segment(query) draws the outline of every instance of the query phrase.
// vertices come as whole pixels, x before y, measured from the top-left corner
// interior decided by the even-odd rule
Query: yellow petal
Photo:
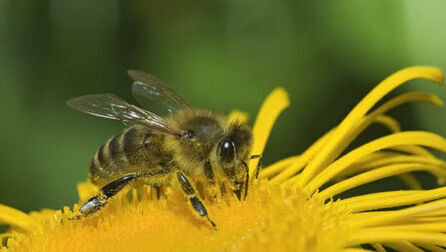
[[[371,244],[376,250],[376,252],[387,252],[387,251],[381,244],[377,243],[373,243]]]
[[[385,246],[390,248],[396,251],[415,252],[424,252],[417,247],[411,242],[405,241],[395,241],[393,242],[387,242],[383,243]]]
[[[283,110],[289,106],[289,100],[288,93],[282,88],[276,88],[270,93],[263,103],[258,114],[255,122],[253,128],[254,143],[252,149],[251,153],[254,155],[260,155],[262,154],[271,131],[275,121]],[[249,165],[250,169],[250,175],[253,176],[259,161],[258,159],[251,160]]]
[[[446,209],[446,200],[438,200],[431,202],[420,205],[399,210],[395,210],[387,212],[383,212],[371,213],[375,216],[372,218],[364,218],[353,221],[349,224],[350,228],[355,228],[374,227],[394,224],[405,220],[409,220],[415,216],[425,213],[429,213],[436,210],[442,210]]]
[[[385,166],[366,172],[360,174],[344,180],[329,187],[321,192],[318,196],[324,199],[332,197],[348,190],[370,182],[397,175],[415,171],[426,171],[431,173],[439,177],[446,177],[446,171],[439,167],[428,164],[410,163],[400,163],[402,164],[397,164]]]
[[[401,174],[397,177],[401,180],[411,189],[415,190],[419,190],[422,189],[421,183],[418,180],[415,175],[409,174]]]
[[[313,161],[309,164],[300,177],[298,184],[301,187],[307,184],[311,178],[315,176],[317,171],[321,170],[334,160],[342,151],[342,148],[338,148],[339,144],[341,144],[343,139],[355,126],[368,111],[384,96],[397,87],[410,80],[422,78],[438,83],[442,83],[444,78],[440,69],[433,67],[416,66],[403,69],[395,73],[388,77],[379,84],[371,91],[361,101],[346,117],[341,123],[332,137]]]
[[[446,246],[446,234],[438,233],[431,233],[412,231],[393,231],[395,230],[387,231],[383,231],[379,229],[368,229],[359,231],[352,236],[349,242],[351,245],[367,243],[377,242],[390,242],[406,240],[416,242],[436,244],[443,246]]]
[[[366,144],[354,150],[332,163],[329,167],[318,174],[308,185],[305,189],[311,194],[318,188],[327,182],[354,162],[363,157],[373,152],[393,146],[414,144],[426,146],[434,148],[446,153],[446,140],[442,137],[431,133],[414,131],[412,132],[402,132],[383,137]]]
[[[83,202],[96,195],[98,194],[99,188],[95,185],[89,181],[88,180],[84,182],[79,182],[77,186],[79,198],[81,202]]]
[[[391,132],[397,132],[401,131],[401,127],[397,120],[389,116],[383,115],[381,115],[375,119],[375,122],[383,125],[388,128]]]
[[[372,252],[374,251],[360,248],[347,248],[342,250],[340,251],[342,252]]]
[[[275,177],[270,180],[273,183],[280,183],[284,181],[304,168],[304,167],[317,153],[327,142],[330,138],[334,130],[330,130],[330,131],[320,138],[312,145],[300,155],[298,160],[297,160],[285,170],[284,170]]]
[[[298,161],[301,157],[302,156],[292,156],[278,161],[264,168],[263,169],[261,173],[259,175],[260,178],[267,178],[271,177],[284,170],[285,169],[289,170],[288,169],[289,166]]]
[[[9,225],[15,228],[19,228],[20,229],[29,231],[34,229],[39,226],[38,225],[36,221],[31,217],[25,213],[16,209],[0,204],[0,224],[4,224]]]
[[[242,111],[238,110],[233,110],[228,116],[229,121],[237,121],[244,124],[247,124],[249,120],[249,115],[246,113]]]
[[[422,242],[417,242],[416,245],[424,249],[424,251],[440,252],[444,252],[444,248],[442,248],[438,246],[435,245]]]
[[[402,206],[406,205],[410,205],[429,201],[439,199],[446,196],[446,187],[445,187],[435,189],[423,191],[399,191],[383,192],[365,195],[358,196],[343,200],[340,204],[344,205],[354,212],[366,211],[371,210]]]

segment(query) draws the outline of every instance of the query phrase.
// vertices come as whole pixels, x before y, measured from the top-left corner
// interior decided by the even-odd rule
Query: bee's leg
[[[255,174],[255,178],[258,179],[259,173],[262,166],[262,164],[263,156],[261,155],[253,155],[249,158],[252,159],[259,158],[259,161],[256,168]]]
[[[245,169],[246,176],[245,174],[244,189],[244,200],[246,200],[247,194],[248,196],[249,180],[249,169],[248,165],[244,160],[243,162]]]
[[[242,165],[244,166],[245,170],[245,176],[244,181],[235,181],[234,184],[234,192],[238,199],[241,200],[242,200],[242,196],[243,196],[243,200],[247,200],[246,199],[248,193],[249,183],[249,169],[248,164],[244,161],[242,161]],[[244,194],[242,195],[242,194],[244,190]]]
[[[178,180],[180,183],[184,193],[185,193],[189,200],[193,208],[201,217],[205,217],[209,222],[212,227],[212,228],[216,230],[216,225],[209,217],[207,213],[207,211],[204,205],[201,201],[197,196],[194,189],[189,181],[186,177],[182,172],[177,172],[177,176]]]
[[[158,200],[162,199],[161,198],[162,189],[163,190],[161,186],[157,185],[153,185],[152,187],[156,192],[157,201]]]
[[[245,169],[245,181],[241,182],[237,182],[237,180],[234,184],[235,188],[234,192],[239,200],[243,199],[242,198],[242,189],[244,189],[243,201],[244,199],[245,201],[248,194],[249,182],[249,167],[247,162],[243,160],[242,164],[244,165]],[[262,155],[253,155],[249,157],[251,158],[249,159],[254,159],[259,158],[259,161],[256,168],[255,173],[255,178],[258,179],[258,174],[259,176],[260,169],[262,166]],[[243,186],[244,184],[244,188],[242,188]]]
[[[204,172],[206,177],[211,185],[215,185],[214,176],[214,172],[213,172],[211,164],[209,159],[206,159],[205,163],[204,164]]]
[[[204,173],[209,183],[210,192],[209,193],[211,198],[216,199],[218,193],[217,184],[215,180],[215,176],[213,171],[212,166],[209,159],[206,159],[204,165]]]
[[[101,188],[99,194],[91,198],[80,207],[82,208],[79,209],[83,216],[87,216],[99,210],[106,205],[109,199],[115,195],[120,191],[133,180],[139,177],[138,175],[134,174],[130,174],[113,181]]]
[[[87,216],[99,210],[107,204],[109,199],[111,198],[123,189],[128,184],[136,179],[144,177],[149,178],[157,176],[165,176],[171,172],[169,168],[156,171],[146,172],[135,174],[129,174],[111,182],[100,189],[100,193],[97,195],[91,198],[85,203],[81,206],[80,211],[82,214],[82,216],[77,217],[77,219],[84,216]]]

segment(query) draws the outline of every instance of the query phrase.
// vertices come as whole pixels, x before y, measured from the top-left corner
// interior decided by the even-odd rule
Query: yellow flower
[[[446,162],[433,154],[425,146],[446,153],[446,139],[429,132],[417,131],[400,132],[399,123],[385,113],[391,109],[407,102],[422,102],[438,105],[443,103],[434,95],[418,92],[405,93],[376,106],[383,97],[398,86],[412,79],[423,78],[440,84],[443,80],[442,72],[438,68],[420,66],[403,69],[387,78],[371,91],[347,116],[341,123],[323,136],[301,154],[278,161],[262,170],[258,179],[251,183],[247,201],[239,201],[234,197],[226,196],[222,202],[208,205],[211,218],[218,224],[218,230],[214,232],[206,223],[192,215],[182,195],[175,190],[169,190],[166,199],[153,200],[151,188],[131,189],[119,194],[108,206],[93,216],[76,221],[68,220],[76,214],[78,206],[71,210],[67,207],[63,211],[45,210],[28,214],[0,204],[0,224],[10,225],[10,229],[1,235],[3,246],[0,251],[157,251],[171,250],[204,251],[225,250],[248,251],[252,250],[279,251],[287,250],[302,251],[384,251],[389,248],[399,251],[443,251],[446,244],[446,186],[428,190],[422,189],[412,171],[424,171],[434,175],[441,183],[446,176]],[[251,153],[262,153],[273,124],[283,109],[288,106],[288,95],[282,88],[278,88],[269,95],[261,108],[253,129],[255,144]],[[372,193],[335,200],[341,193],[365,184],[395,175],[407,184],[408,189]],[[382,124],[392,132],[388,135],[374,140],[344,154],[349,144],[372,123]],[[82,202],[98,190],[91,183],[79,183],[79,195]],[[230,117],[246,120],[246,115],[237,112]],[[250,174],[254,175],[257,160],[252,160]]]

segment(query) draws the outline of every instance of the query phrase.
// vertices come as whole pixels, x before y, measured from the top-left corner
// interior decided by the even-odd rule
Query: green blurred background
[[[76,183],[86,178],[90,159],[100,145],[124,127],[118,123],[96,118],[71,110],[63,104],[70,98],[86,94],[110,92],[131,100],[130,81],[126,73],[126,69],[139,69],[153,74],[164,80],[195,106],[228,112],[235,108],[255,114],[265,96],[276,86],[284,86],[290,93],[292,105],[281,117],[275,127],[265,153],[266,163],[300,152],[330,128],[337,124],[360,99],[377,83],[391,73],[406,66],[417,64],[435,65],[446,69],[446,1],[334,1],[326,2],[285,0],[275,1],[260,0],[190,1],[47,0],[35,1],[0,0],[0,110],[2,117],[0,125],[0,202],[26,211],[43,208],[57,208],[77,202]],[[392,114],[403,123],[403,129],[424,129],[446,135],[446,109],[417,104],[395,109]],[[446,100],[446,89],[424,82],[418,82],[399,89],[396,93],[416,89],[433,92]],[[374,136],[386,133],[379,127],[373,127],[365,135]]]

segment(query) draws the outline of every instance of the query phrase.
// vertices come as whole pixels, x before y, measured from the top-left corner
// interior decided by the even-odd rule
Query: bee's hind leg
[[[92,214],[96,212],[102,208],[107,204],[109,199],[111,198],[123,189],[127,185],[131,182],[139,178],[147,178],[152,179],[157,176],[158,178],[167,176],[172,170],[165,168],[156,171],[144,172],[136,174],[129,174],[113,181],[101,188],[99,194],[93,197],[88,200],[82,205],[80,209],[81,215],[76,217],[75,219],[80,219],[81,217],[85,217]]]
[[[184,193],[185,193],[191,204],[193,208],[201,217],[205,217],[215,231],[217,228],[216,224],[210,219],[207,213],[207,211],[204,205],[200,199],[198,197],[195,192],[195,190],[187,178],[183,173],[179,172],[177,172],[177,176],[178,180],[180,183]]]
[[[96,212],[102,208],[107,204],[109,199],[111,198],[124,188],[127,185],[132,181],[139,177],[138,175],[134,174],[130,174],[113,181],[101,188],[99,194],[91,198],[84,203],[79,209],[82,215],[76,218],[84,217],[92,214]]]

